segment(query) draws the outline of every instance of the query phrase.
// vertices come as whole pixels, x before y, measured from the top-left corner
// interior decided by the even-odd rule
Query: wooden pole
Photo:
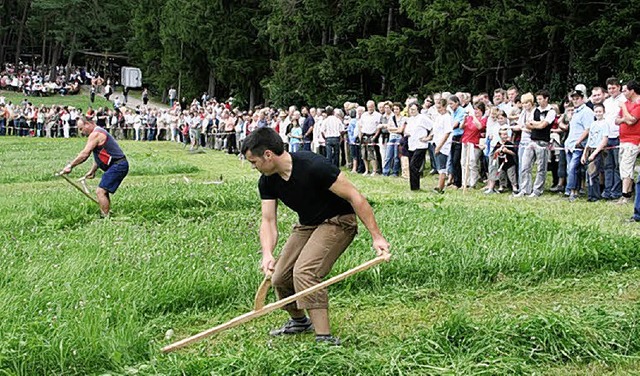
[[[66,174],[57,174],[57,175],[62,177],[71,185],[79,191],[88,198],[98,205],[99,205],[99,203],[96,198],[93,197],[82,189],[82,188],[77,185],[68,178]]]
[[[469,143],[467,145],[463,144],[463,148],[467,148],[466,163],[465,170],[466,174],[465,178],[463,182],[463,193],[466,193],[468,184],[469,183],[470,165],[470,153],[473,152],[473,144]],[[471,150],[468,150],[470,146]]]
[[[389,262],[391,255],[387,253],[340,274],[318,284],[288,297],[267,305],[260,309],[251,311],[235,318],[227,322],[162,348],[161,352],[168,353],[180,349],[212,335],[239,325],[272,312],[303,297],[316,292],[345,279],[354,274],[368,269],[385,261]]]

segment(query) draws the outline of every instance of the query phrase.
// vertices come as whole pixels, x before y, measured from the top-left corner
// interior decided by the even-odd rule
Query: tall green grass
[[[114,216],[102,220],[95,205],[52,174],[83,147],[83,139],[55,140],[0,138],[0,303],[0,375],[166,374],[211,375],[296,375],[557,374],[590,374],[632,372],[639,362],[639,226],[622,222],[629,208],[600,203],[568,203],[558,197],[546,195],[537,200],[514,200],[506,196],[488,198],[478,192],[448,192],[443,196],[408,192],[406,180],[352,176],[354,182],[371,200],[382,230],[392,244],[393,261],[348,279],[330,288],[333,332],[344,340],[344,346],[333,348],[314,344],[312,336],[268,338],[267,331],[285,321],[285,313],[275,313],[169,355],[160,354],[160,347],[223,322],[251,309],[253,296],[262,278],[258,266],[260,205],[257,190],[257,173],[234,157],[218,152],[190,155],[179,144],[127,142],[122,144],[131,162],[131,173],[113,199]],[[361,232],[333,270],[337,274],[374,257],[370,237],[361,225]],[[279,213],[280,246],[296,220],[295,214],[281,206]],[[88,166],[81,166],[71,176],[80,177]],[[222,176],[223,184],[206,184]],[[170,328],[176,334],[165,339]]]

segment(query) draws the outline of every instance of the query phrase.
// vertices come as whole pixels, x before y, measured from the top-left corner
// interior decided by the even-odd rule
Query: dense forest
[[[204,90],[217,97],[232,96],[243,105],[266,102],[278,105],[339,103],[343,101],[387,98],[401,100],[409,94],[424,94],[445,89],[478,92],[515,85],[524,90],[548,88],[557,99],[576,83],[603,85],[608,76],[615,75],[622,79],[635,78],[640,69],[640,0],[579,1],[575,0],[545,0],[525,2],[510,0],[261,0],[0,0],[0,62],[13,62],[19,59],[52,65],[82,64],[80,51],[106,52],[128,56],[127,64],[142,68],[145,84],[160,95],[180,82],[182,96],[199,96]]]

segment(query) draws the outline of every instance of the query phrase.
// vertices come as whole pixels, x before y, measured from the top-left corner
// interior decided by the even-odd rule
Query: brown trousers
[[[337,216],[329,219],[316,226],[295,225],[291,234],[284,246],[276,264],[272,279],[272,284],[279,298],[282,299],[320,283],[329,272],[336,261],[352,241],[357,232],[357,220],[355,214]],[[318,292],[302,298],[297,301],[297,309],[328,309],[328,302],[327,289]],[[296,304],[292,303],[282,309],[291,310],[296,308]]]

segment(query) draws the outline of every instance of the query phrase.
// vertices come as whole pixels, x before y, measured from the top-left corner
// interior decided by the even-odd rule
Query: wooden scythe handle
[[[319,284],[306,289],[288,297],[267,305],[258,310],[253,310],[224,323],[195,335],[174,343],[162,348],[161,352],[168,353],[180,349],[212,335],[260,317],[278,309],[303,297],[318,291],[347,278],[352,275],[370,268],[383,262],[390,260],[391,255],[387,253],[362,264],[343,273],[335,276]]]
[[[79,191],[88,198],[98,205],[99,205],[99,203],[96,198],[93,197],[82,189],[81,187],[77,185],[72,181],[68,178],[66,174],[57,174],[57,175],[62,177],[71,185]]]

